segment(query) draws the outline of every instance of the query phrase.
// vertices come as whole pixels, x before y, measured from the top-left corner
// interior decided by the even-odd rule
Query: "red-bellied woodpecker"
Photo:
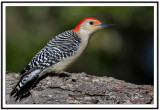
[[[98,20],[94,18],[86,18],[82,20],[81,20],[77,26],[76,25],[75,29],[66,31],[56,36],[49,41],[46,46],[39,51],[33,58],[29,64],[23,70],[20,74],[21,76],[20,80],[13,90],[10,94],[11,96],[13,95],[18,99],[24,95],[29,92],[29,90],[33,87],[37,80],[47,73],[51,72],[58,73],[63,73],[65,69],[69,67],[83,52],[87,46],[89,40],[92,34],[98,30],[104,28],[102,27],[107,27],[113,25],[111,24],[104,24],[102,23]]]

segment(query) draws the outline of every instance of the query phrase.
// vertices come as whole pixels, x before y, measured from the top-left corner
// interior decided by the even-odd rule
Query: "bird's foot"
[[[73,74],[72,73],[66,72],[65,71],[61,73],[60,76],[61,77],[69,77]]]

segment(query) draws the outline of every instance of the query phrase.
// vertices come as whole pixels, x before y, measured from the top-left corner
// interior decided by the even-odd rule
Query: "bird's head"
[[[114,24],[104,23],[103,23],[98,20],[94,18],[86,18],[82,19],[79,23],[75,28],[75,29],[72,30],[76,32],[79,34],[85,34],[89,36],[90,36],[95,32],[98,30],[103,28],[106,27],[112,26]]]

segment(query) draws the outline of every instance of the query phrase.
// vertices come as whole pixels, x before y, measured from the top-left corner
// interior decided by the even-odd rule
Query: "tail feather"
[[[18,91],[17,86],[17,84],[10,94],[10,96],[11,96],[17,92]]]
[[[15,95],[15,97],[21,98],[20,97],[25,95],[29,92],[30,88],[31,90],[32,88],[38,79],[38,75],[37,77],[35,77],[24,85],[24,86],[21,87],[20,90],[17,91]]]
[[[16,96],[16,100],[20,98],[28,93],[31,88],[32,90],[32,88],[36,82],[39,78],[39,73],[42,71],[39,69],[37,69],[33,71],[23,75],[18,83],[15,87],[10,94],[10,96],[14,95],[15,98]]]

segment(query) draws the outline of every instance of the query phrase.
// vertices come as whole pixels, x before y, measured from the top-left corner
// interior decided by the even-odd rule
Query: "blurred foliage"
[[[80,6],[68,6],[64,7],[60,6],[54,7],[23,7],[7,6],[6,11],[6,64],[7,71],[20,72],[29,62],[36,53],[53,37],[58,34],[67,30],[72,29],[76,26],[81,19],[88,17],[92,17],[96,18],[101,21],[107,23],[112,23],[116,25],[99,31],[93,35],[90,41],[87,49],[80,59],[67,71],[74,72],[84,72],[95,75],[100,76],[109,76],[113,77],[130,82],[138,84],[153,84],[153,38],[154,8],[150,6],[132,6],[128,7],[118,6]]]

